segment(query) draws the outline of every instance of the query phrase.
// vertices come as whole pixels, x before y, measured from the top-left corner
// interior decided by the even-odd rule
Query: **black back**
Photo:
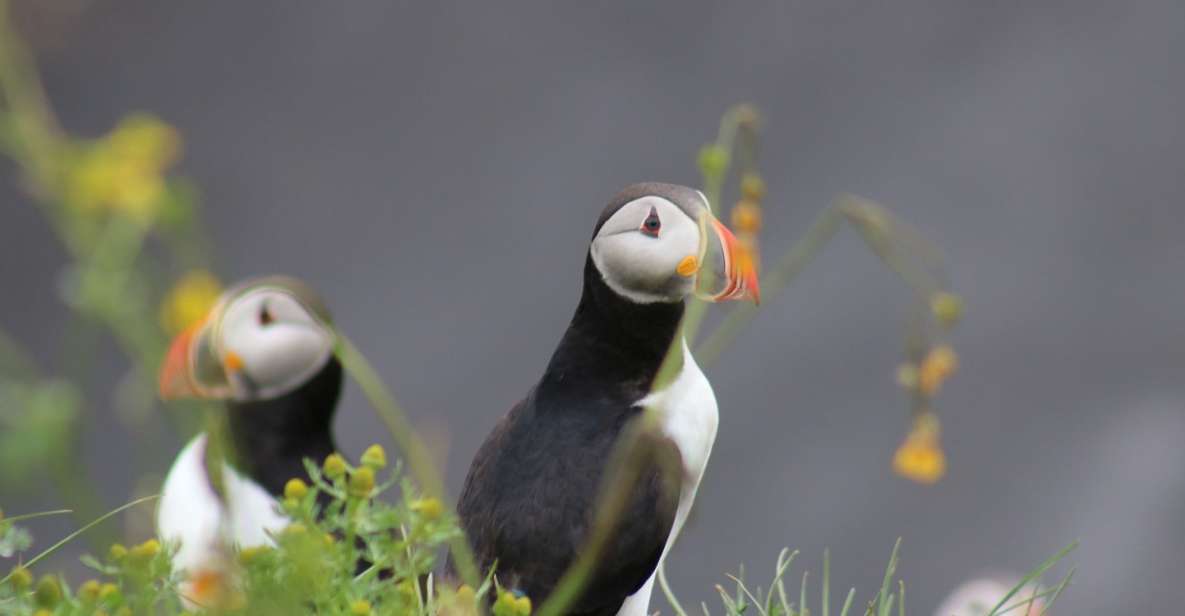
[[[497,577],[504,586],[526,592],[537,604],[547,597],[584,545],[593,520],[608,460],[619,436],[642,411],[633,403],[645,397],[678,329],[683,312],[682,303],[634,304],[609,289],[589,257],[585,263],[583,295],[575,314],[539,383],[501,420],[479,450],[469,470],[457,510],[483,570],[497,563]],[[678,503],[678,492],[662,474],[663,463],[678,459],[678,449],[667,439],[654,443],[628,506],[585,592],[570,610],[570,614],[615,615],[625,598],[637,591],[654,571],[670,533]]]
[[[330,357],[326,365],[315,376],[295,390],[271,400],[227,402],[228,432],[233,451],[228,454],[228,462],[277,498],[282,495],[286,482],[293,478],[309,479],[303,464],[305,457],[319,462],[336,450],[332,429],[332,421],[341,390],[343,378],[342,366],[336,357]]]

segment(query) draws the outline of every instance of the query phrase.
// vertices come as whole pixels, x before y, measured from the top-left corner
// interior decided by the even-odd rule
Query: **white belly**
[[[678,377],[665,389],[652,393],[637,404],[662,411],[663,416],[662,430],[678,446],[684,466],[684,478],[675,519],[660,560],[660,564],[680,533],[692,506],[712,449],[718,428],[718,407],[710,384],[696,363],[684,340],[683,347],[683,367]],[[618,616],[645,616],[648,612],[650,599],[655,581],[656,571],[637,592],[627,598],[618,612]]]
[[[245,547],[272,543],[267,531],[275,532],[287,525],[288,519],[277,511],[276,502],[263,488],[242,476],[228,465],[223,465],[223,483],[225,491],[225,504],[212,489],[208,479],[204,456],[208,436],[201,434],[190,441],[178,456],[166,478],[157,511],[157,531],[162,540],[180,544],[172,562],[175,569],[193,573],[207,569],[221,570],[231,546]]]

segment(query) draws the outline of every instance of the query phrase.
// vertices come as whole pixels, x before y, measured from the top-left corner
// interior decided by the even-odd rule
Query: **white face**
[[[682,301],[694,288],[698,262],[702,257],[701,224],[668,199],[651,195],[633,200],[620,207],[603,225],[593,239],[590,251],[594,263],[608,286],[617,293],[637,303],[674,302]]]
[[[324,367],[333,351],[333,337],[329,329],[290,293],[277,287],[264,286],[247,292],[233,299],[223,312],[216,326],[214,348],[220,359],[234,398],[242,400],[272,398],[296,389]]]

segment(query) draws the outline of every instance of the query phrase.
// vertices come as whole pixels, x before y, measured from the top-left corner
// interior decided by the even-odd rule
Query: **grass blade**
[[[51,554],[64,545],[69,542],[110,518],[124,511],[142,503],[159,498],[159,495],[152,495],[132,501],[106,513],[80,528],[57,542],[22,565],[26,568],[31,567],[44,558]],[[0,580],[0,584],[6,582],[11,575],[11,573]]]

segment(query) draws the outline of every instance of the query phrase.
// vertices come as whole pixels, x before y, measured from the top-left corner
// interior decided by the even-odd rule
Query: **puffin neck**
[[[621,296],[608,287],[590,257],[586,259],[582,296],[571,322],[549,364],[540,385],[540,394],[563,389],[578,391],[584,387],[602,389],[615,386],[638,387],[648,390],[678,332],[684,311],[684,302],[638,304]]]
[[[295,390],[273,399],[248,401],[231,401],[227,403],[228,432],[233,451],[228,457],[228,462],[274,495],[282,494],[284,485],[292,477],[306,477],[303,464],[305,457],[319,461],[336,450],[331,425],[342,386],[343,372],[340,362],[333,356],[315,376]]]

